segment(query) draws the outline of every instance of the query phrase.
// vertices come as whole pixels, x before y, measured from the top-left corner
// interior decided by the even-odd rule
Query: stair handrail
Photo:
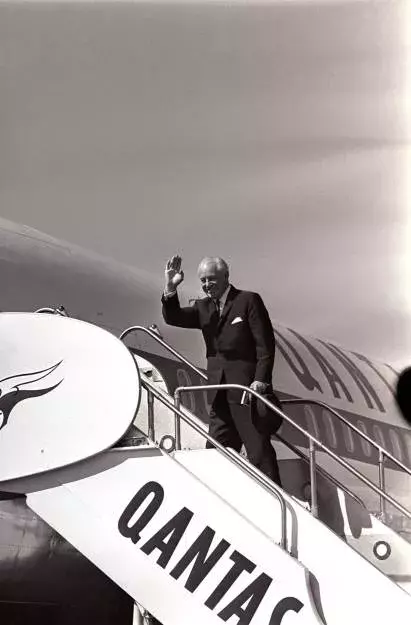
[[[310,404],[325,408],[351,429],[357,433],[362,439],[366,441],[378,451],[383,453],[385,457],[394,463],[404,471],[411,476],[411,468],[404,464],[379,444],[353,424],[335,409],[320,400],[308,399],[281,399],[281,404]],[[120,341],[133,331],[139,331],[147,333],[166,349],[194,371],[204,380],[208,380],[208,376],[194,365],[179,352],[172,347],[165,341],[159,337],[156,333],[143,326],[132,326],[124,331],[120,336]]]
[[[386,458],[399,467],[411,477],[411,469],[404,464],[387,451],[387,450],[368,436],[336,410],[322,401],[310,399],[286,399],[281,401],[281,405],[314,405],[319,406],[327,410],[338,418],[343,423],[353,431],[357,433],[361,438],[365,440],[378,451],[378,459],[379,481],[380,487],[385,493],[385,476],[384,471],[385,467],[384,462]],[[380,515],[383,521],[386,515],[385,500],[380,497]]]
[[[218,451],[233,463],[263,486],[267,490],[276,497],[280,504],[281,516],[281,534],[280,545],[282,549],[287,550],[287,526],[286,503],[283,495],[279,487],[257,468],[246,460],[237,452],[223,446],[206,432],[196,421],[190,411],[186,410],[182,411],[180,406],[175,405],[171,396],[157,387],[144,373],[140,373],[143,386],[176,415],[188,424],[199,434],[212,444]]]
[[[207,375],[196,367],[188,360],[166,342],[153,331],[143,326],[134,326],[127,329],[120,335],[120,339],[124,338],[133,331],[140,331],[149,335],[162,345],[171,353],[180,359],[205,380],[208,380]],[[349,496],[355,500],[359,505],[364,506],[363,502],[359,497],[333,476],[323,469],[321,466],[317,465],[316,470],[326,479],[345,492]],[[299,457],[306,462],[310,462],[309,458],[294,445],[276,433],[275,436],[279,441]],[[149,421],[148,430],[148,434],[151,439],[154,439],[154,412],[152,403],[149,399],[148,404]]]
[[[43,307],[34,311],[36,314],[39,313],[45,313],[56,314],[64,317],[68,317],[68,315],[64,307],[65,306],[61,306],[57,308],[45,307]]]
[[[409,475],[411,476],[411,468],[404,464],[396,458],[381,445],[373,440],[356,426],[349,421],[349,420],[336,410],[324,402],[318,400],[308,399],[281,399],[281,405],[297,404],[302,405],[310,404],[322,407],[330,412],[353,431],[354,431],[376,449],[380,452],[384,454],[384,456],[398,466]]]
[[[315,459],[316,447],[318,447],[330,456],[337,462],[353,474],[386,501],[396,508],[405,516],[411,520],[411,512],[377,486],[353,466],[341,458],[324,444],[298,424],[293,421],[293,419],[279,409],[263,396],[249,387],[238,384],[220,384],[218,385],[190,386],[183,386],[177,387],[174,394],[175,402],[175,408],[179,409],[181,401],[181,394],[191,392],[203,392],[209,390],[238,390],[247,392],[263,403],[270,409],[289,423],[308,438],[309,442],[310,468],[311,496],[311,512],[316,518],[318,515],[318,508],[316,482]],[[176,429],[176,448],[178,448],[178,438],[179,434]],[[176,425],[179,420],[176,418]]]
[[[171,346],[155,332],[143,326],[138,325],[136,326],[132,326],[124,330],[118,338],[123,341],[127,336],[133,332],[140,332],[148,334],[150,336],[161,345],[169,352],[189,367],[203,379],[207,381],[208,379],[207,375],[193,364],[187,359],[179,352]]]
[[[321,401],[312,399],[308,400],[298,399],[295,400],[288,399],[280,400],[281,404],[302,403],[300,404],[308,403],[322,407],[327,409],[343,423],[353,431],[354,431],[364,440],[365,440],[378,451],[379,457],[379,482],[381,491],[385,493],[384,456],[396,464],[404,471],[411,476],[411,469],[398,460],[386,450],[363,432],[337,411]],[[119,337],[122,341],[132,332],[140,332],[148,334],[150,336],[178,359],[189,367],[193,371],[199,375],[203,380],[208,381],[207,375],[193,364],[155,332],[141,325],[136,325],[128,328],[123,331]],[[385,506],[386,499],[380,495],[380,513],[384,522],[386,513]],[[286,420],[296,427],[307,436],[310,436],[308,432],[299,426],[287,415]],[[247,392],[252,390],[248,387],[246,387]],[[178,428],[178,424],[176,422],[176,432]],[[204,390],[206,386],[200,387]]]

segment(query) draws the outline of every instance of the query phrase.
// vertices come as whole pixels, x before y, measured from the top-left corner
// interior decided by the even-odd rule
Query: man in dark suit
[[[229,283],[229,271],[227,263],[222,258],[204,258],[199,265],[198,274],[206,298],[195,301],[191,307],[180,307],[177,289],[185,277],[181,267],[181,257],[175,256],[167,262],[165,273],[165,288],[162,299],[164,319],[167,324],[179,327],[201,329],[206,346],[208,384],[234,383],[249,386],[261,394],[271,387],[275,350],[275,338],[269,315],[260,296],[256,293],[239,290]],[[270,435],[266,420],[260,419],[255,411],[251,412],[249,406],[241,404],[242,391],[231,389],[227,391],[210,392],[211,409],[210,416],[209,434],[225,447],[230,447],[239,452],[243,442],[249,461],[276,483],[281,485],[275,451],[270,442]],[[207,442],[206,448],[213,447]]]

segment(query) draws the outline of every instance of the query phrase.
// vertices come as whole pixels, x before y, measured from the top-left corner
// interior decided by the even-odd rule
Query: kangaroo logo
[[[24,388],[46,378],[58,368],[63,361],[61,361],[51,367],[40,371],[12,376],[0,380],[0,432],[7,424],[12,410],[22,401],[29,398],[39,397],[50,392],[60,385],[64,378],[54,385],[40,388],[36,384],[36,388],[32,389]]]

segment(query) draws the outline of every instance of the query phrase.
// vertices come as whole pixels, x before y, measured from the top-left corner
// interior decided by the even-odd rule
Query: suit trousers
[[[237,403],[229,403],[226,396],[226,392],[222,390],[217,393],[210,412],[209,435],[225,447],[229,447],[240,453],[242,444],[244,444],[249,461],[266,475],[274,482],[281,486],[281,483],[275,450],[271,444],[270,435],[266,430],[265,421],[257,416],[256,411],[251,411],[250,406]],[[214,448],[211,442],[207,441],[206,448]]]

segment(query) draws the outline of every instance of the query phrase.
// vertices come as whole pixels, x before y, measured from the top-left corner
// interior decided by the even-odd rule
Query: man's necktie
[[[217,313],[220,318],[220,302],[219,300],[215,300],[215,304]]]

